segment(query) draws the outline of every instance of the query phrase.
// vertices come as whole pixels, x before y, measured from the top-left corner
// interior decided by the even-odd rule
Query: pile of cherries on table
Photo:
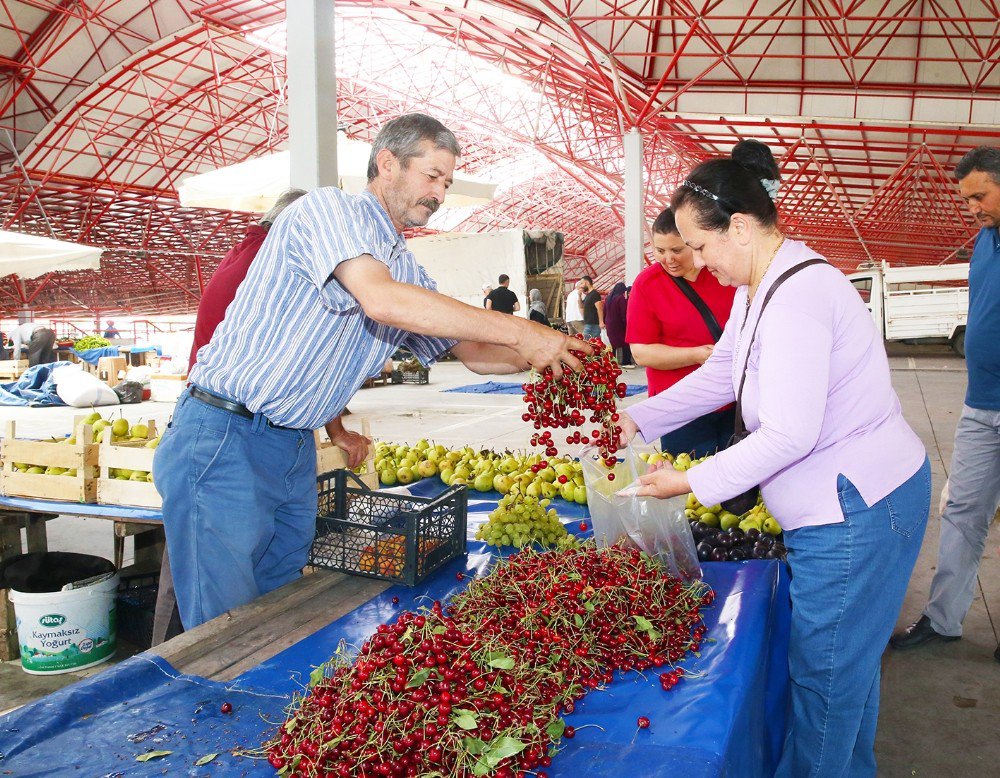
[[[691,527],[699,559],[701,562],[741,561],[753,559],[786,559],[786,548],[776,537],[753,528],[744,531],[736,527],[724,530],[698,522],[692,522]]]

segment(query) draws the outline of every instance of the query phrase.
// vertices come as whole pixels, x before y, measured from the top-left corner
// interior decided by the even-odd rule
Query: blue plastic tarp
[[[232,755],[232,751],[259,745],[283,720],[282,710],[305,685],[311,669],[330,658],[341,641],[358,646],[381,623],[393,620],[403,608],[415,608],[431,599],[445,599],[464,586],[455,573],[484,574],[495,558],[487,546],[472,542],[468,553],[416,588],[396,586],[230,682],[219,683],[178,673],[160,658],[144,653],[0,718],[0,770],[21,776],[88,775],[92,776],[185,774],[274,775],[266,763]],[[547,772],[554,778],[618,776],[766,776],[772,773],[783,738],[788,695],[787,652],[789,607],[785,565],[772,561],[704,564],[705,579],[716,591],[716,603],[703,611],[708,632],[699,657],[689,656],[683,664],[689,675],[671,692],[662,692],[655,672],[619,674],[607,689],[589,693],[566,720],[578,728],[577,737],[567,742]],[[169,756],[142,763],[135,758],[151,750],[172,751]],[[220,755],[206,767],[197,768],[194,761],[215,752]],[[643,714],[653,722],[648,730],[637,730],[636,719]],[[220,713],[223,700],[233,705],[232,714]]]
[[[70,503],[59,501],[9,496],[0,496],[0,508],[47,513],[53,513],[79,516],[129,520],[162,521],[162,512],[158,509],[87,503]]]
[[[68,362],[55,362],[33,366],[27,369],[16,381],[0,384],[0,405],[7,406],[30,406],[34,407],[57,406],[64,406],[65,404],[56,393],[55,383],[52,379],[51,374],[56,368],[71,364]]]
[[[522,383],[488,381],[486,382],[462,386],[442,391],[446,392],[491,394],[522,394]],[[645,393],[648,388],[644,385],[627,384],[626,396],[632,396],[638,394]]]
[[[74,348],[74,353],[83,361],[93,365],[97,365],[100,358],[105,357],[115,357],[120,356],[120,350],[118,346],[106,346],[79,351]]]

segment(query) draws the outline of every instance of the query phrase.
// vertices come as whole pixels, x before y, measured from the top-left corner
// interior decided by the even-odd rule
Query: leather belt
[[[233,413],[246,418],[254,418],[254,414],[247,408],[243,405],[227,399],[223,398],[201,389],[193,384],[189,387],[191,396],[207,404]]]

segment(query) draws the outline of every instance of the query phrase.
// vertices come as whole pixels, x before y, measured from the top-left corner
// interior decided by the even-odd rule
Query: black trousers
[[[52,330],[45,327],[34,332],[28,344],[28,355],[29,367],[41,364],[48,364],[56,361],[56,352],[54,347],[56,339],[56,333]]]

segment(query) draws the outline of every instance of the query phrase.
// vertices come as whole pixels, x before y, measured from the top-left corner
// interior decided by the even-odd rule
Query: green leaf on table
[[[472,771],[472,776],[486,776],[492,771],[492,767],[484,755],[477,760],[473,766]]]
[[[173,753],[171,750],[153,750],[137,756],[136,755],[135,760],[141,762],[146,762],[155,759],[164,757]]]
[[[216,759],[220,755],[217,753],[213,753],[200,757],[195,763],[196,766],[201,766],[209,763]]]
[[[560,718],[551,722],[546,726],[545,730],[551,739],[555,740],[562,737],[565,727],[565,723],[564,719]]]
[[[518,754],[526,747],[525,743],[509,736],[504,736],[491,742],[489,751],[485,754],[485,758],[491,769],[497,767],[501,761]]]
[[[323,680],[325,674],[324,672],[324,668],[322,665],[312,669],[314,670],[310,673],[309,684],[310,688],[314,687]]]
[[[479,738],[467,737],[463,739],[463,744],[467,752],[471,755],[479,755],[485,753],[489,747],[484,741]]]
[[[475,712],[473,711],[461,709],[452,709],[452,722],[461,729],[470,730],[476,729],[478,722]]]
[[[443,625],[439,625],[431,629],[431,633],[437,635],[443,634],[447,632],[447,628]]]
[[[423,669],[416,671],[411,677],[407,684],[407,688],[413,688],[421,686],[428,680],[431,671],[430,668],[423,668]]]
[[[513,669],[515,665],[514,660],[502,652],[490,652],[486,657],[489,667],[496,669],[507,670]]]
[[[649,620],[642,616],[634,615],[633,617],[636,622],[637,628],[641,631],[647,632],[654,629],[653,624]]]

